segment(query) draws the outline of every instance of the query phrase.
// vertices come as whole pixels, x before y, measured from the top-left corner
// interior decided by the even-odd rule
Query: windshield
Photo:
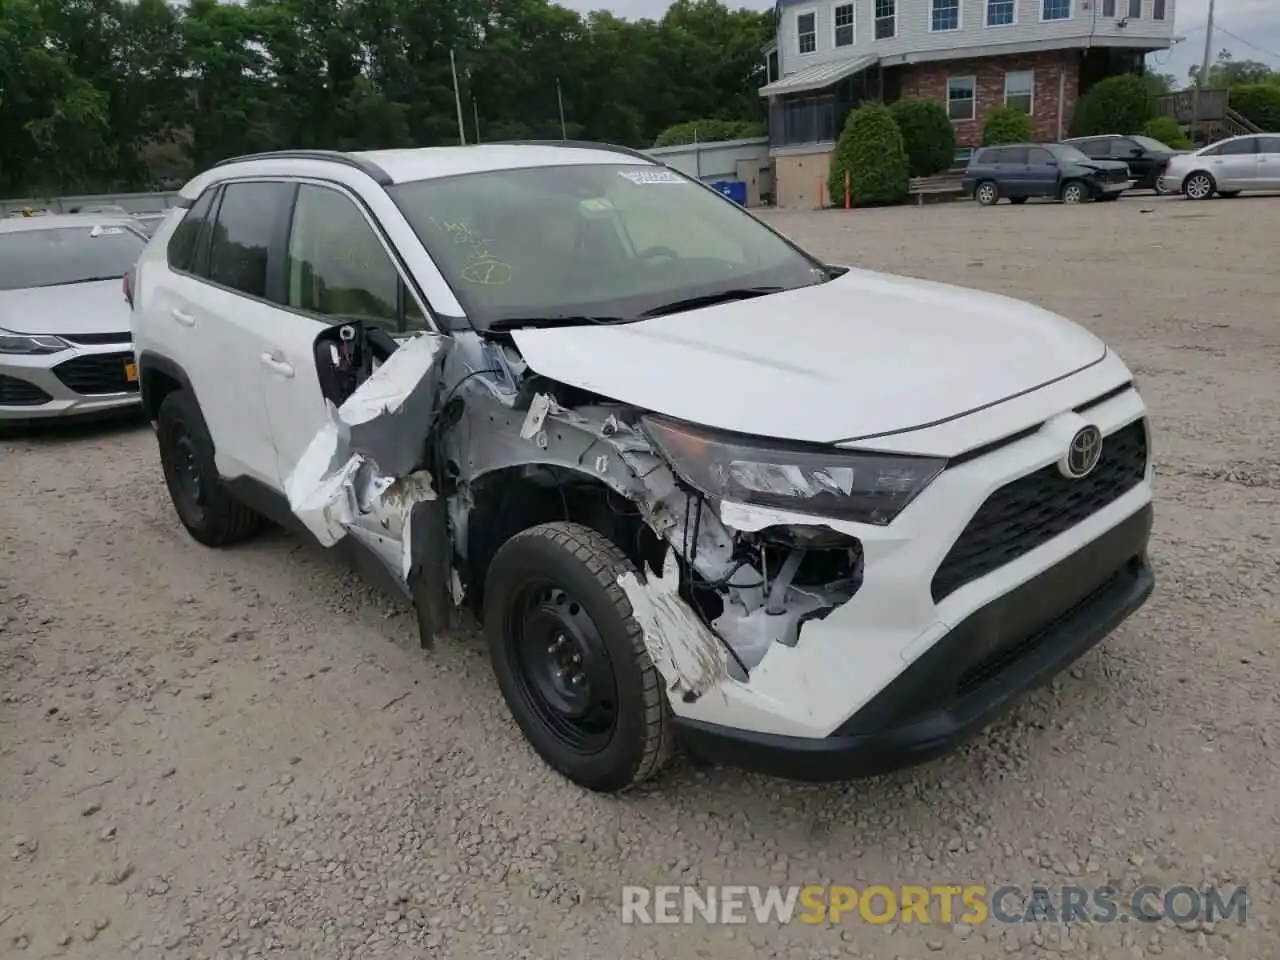
[[[43,228],[0,233],[0,290],[11,290],[85,282],[91,280],[120,278],[135,264],[145,245],[145,240],[136,233],[121,226],[87,226]]]
[[[1129,138],[1149,152],[1171,152],[1171,148],[1162,142],[1150,137],[1142,136],[1133,136]]]
[[[1078,163],[1086,163],[1091,162],[1089,157],[1076,147],[1069,144],[1060,143],[1048,146],[1051,151],[1059,161]]]
[[[665,168],[638,164],[576,164],[484,172],[406,183],[388,190],[456,293],[473,324],[480,329],[515,321],[627,321],[648,314],[701,305],[681,302],[755,295],[819,283],[828,278],[825,270],[729,200]]]

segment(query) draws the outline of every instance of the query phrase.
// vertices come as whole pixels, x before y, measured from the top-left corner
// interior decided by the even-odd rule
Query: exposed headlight
[[[684,481],[708,496],[881,526],[890,523],[945,467],[944,459],[903,455],[856,453],[833,448],[710,431],[657,416],[646,416],[641,420],[646,432]]]
[[[31,335],[11,332],[0,328],[0,354],[37,355],[53,354],[70,348],[69,344],[58,337],[49,335]]]

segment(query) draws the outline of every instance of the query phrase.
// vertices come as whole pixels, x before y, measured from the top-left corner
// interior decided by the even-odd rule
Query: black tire
[[[157,415],[157,435],[162,465],[167,487],[179,518],[192,537],[203,545],[218,548],[246,539],[258,530],[262,519],[260,515],[232,498],[218,476],[214,459],[212,442],[195,398],[185,390],[175,390],[164,398]]]
[[[1218,195],[1224,198],[1231,199],[1240,196],[1242,191],[1238,190],[1231,190],[1227,191],[1218,191]]]
[[[1216,190],[1216,182],[1210,173],[1203,171],[1196,171],[1186,177],[1183,184],[1182,192],[1188,198],[1194,200],[1206,200],[1211,198]]]
[[[646,649],[642,632],[617,578],[636,569],[616,545],[592,529],[576,523],[554,522],[530,528],[509,539],[495,554],[485,579],[484,622],[494,671],[504,699],[527,740],[548,765],[582,787],[605,794],[628,789],[656,775],[674,754],[674,728],[661,677]],[[566,703],[582,716],[570,718]]]
[[[1000,197],[999,188],[995,181],[989,180],[984,180],[977,183],[974,188],[974,197],[978,204],[986,206],[998,204]]]
[[[1061,185],[1059,197],[1060,201],[1064,203],[1081,203],[1087,201],[1088,197],[1088,191],[1084,184],[1078,180],[1069,180]]]
[[[1120,199],[1120,193],[1110,193],[1108,194],[1102,194],[1095,199],[1100,202],[1114,202]]]
[[[1010,203],[1013,204],[1018,205],[1026,203],[1028,198],[1026,197],[1010,197]]]

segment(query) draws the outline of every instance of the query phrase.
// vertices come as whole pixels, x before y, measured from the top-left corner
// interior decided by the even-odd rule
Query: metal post
[[[560,79],[556,77],[556,88],[560,122],[562,136],[562,140],[567,140],[567,136],[561,85]]]
[[[455,54],[452,48],[450,54],[451,67],[455,98],[457,117],[459,139],[461,145],[466,145],[466,140],[463,117],[463,112],[457,70]]]
[[[481,140],[478,113],[478,106],[474,97],[472,97],[473,115],[475,135],[475,142],[480,144]]]
[[[1189,129],[1189,136],[1194,147],[1196,143],[1195,136],[1198,121],[1200,90],[1207,79],[1210,67],[1210,63],[1215,5],[1215,0],[1210,0],[1206,28],[1206,36],[1202,63],[1192,95],[1192,114]]]

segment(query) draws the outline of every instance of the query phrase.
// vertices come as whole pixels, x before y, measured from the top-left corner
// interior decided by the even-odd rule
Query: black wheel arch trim
[[[181,389],[191,393],[198,401],[198,397],[189,377],[180,364],[168,357],[150,350],[143,350],[137,355],[138,374],[140,393],[143,408],[149,412],[149,416],[154,420],[154,416],[150,413],[152,406],[148,397],[148,372],[160,373],[178,383]]]

